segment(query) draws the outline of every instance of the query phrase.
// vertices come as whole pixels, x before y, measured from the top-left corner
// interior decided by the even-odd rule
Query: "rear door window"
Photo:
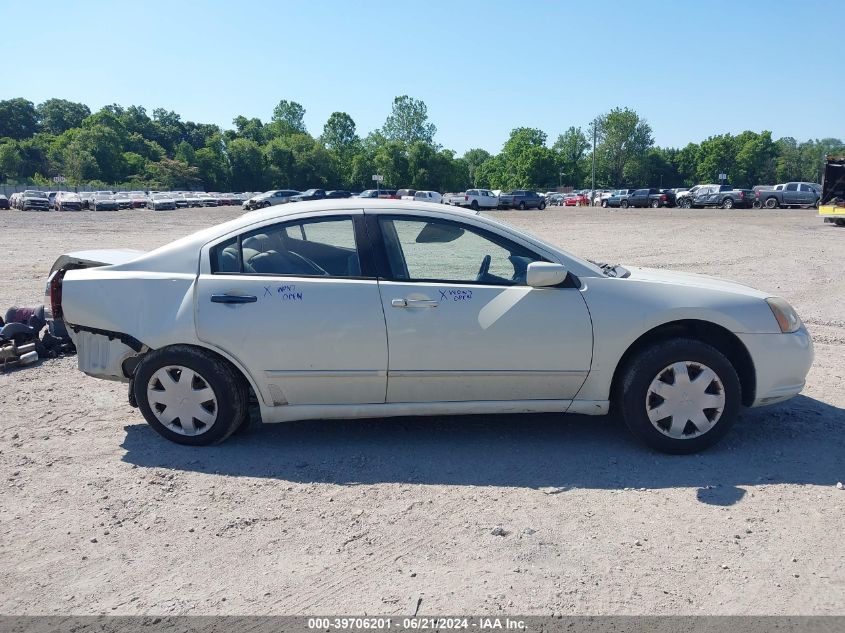
[[[212,273],[234,273],[283,276],[361,277],[361,270],[352,217],[333,217],[273,225],[254,230],[215,246],[211,252]]]

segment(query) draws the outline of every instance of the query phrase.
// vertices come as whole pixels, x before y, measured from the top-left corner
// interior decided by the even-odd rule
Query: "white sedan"
[[[63,319],[78,349],[79,369],[94,377],[129,382],[129,402],[137,405],[150,425],[164,437],[183,444],[208,444],[225,439],[247,420],[250,398],[257,402],[263,422],[388,416],[544,412],[603,415],[614,405],[635,435],[659,450],[684,454],[709,446],[729,431],[742,405],[757,406],[783,401],[801,392],[813,355],[811,338],[794,310],[782,299],[740,284],[700,275],[591,263],[496,221],[453,207],[409,201],[352,199],[308,202],[253,212],[186,237],[151,252],[99,251],[63,255],[55,264],[46,288],[53,319]]]

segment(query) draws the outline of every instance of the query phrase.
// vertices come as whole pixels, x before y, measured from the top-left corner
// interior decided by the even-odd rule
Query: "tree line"
[[[232,128],[183,120],[179,114],[158,107],[150,113],[142,106],[109,105],[94,113],[85,104],[54,98],[37,105],[23,98],[0,101],[0,182],[48,184],[53,176],[65,176],[68,185],[121,186],[148,189],[204,189],[208,191],[252,191],[279,188],[361,189],[370,187],[372,174],[383,174],[386,187],[459,191],[468,187],[552,189],[560,185],[589,189],[592,181],[593,136],[596,140],[596,187],[605,188],[652,186],[673,187],[716,181],[722,172],[733,185],[746,187],[795,180],[818,181],[825,153],[845,153],[842,139],[829,138],[800,141],[790,137],[774,139],[769,131],[717,135],[681,148],[656,147],[650,124],[630,108],[615,108],[581,127],[571,126],[551,143],[543,130],[525,127],[514,128],[498,155],[476,147],[459,156],[435,142],[436,131],[423,101],[404,95],[394,98],[391,111],[382,127],[362,137],[349,113],[333,112],[317,137],[305,129],[303,105],[281,99],[267,123],[257,118],[235,117]]]

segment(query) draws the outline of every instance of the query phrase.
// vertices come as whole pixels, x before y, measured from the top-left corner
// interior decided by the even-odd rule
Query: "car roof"
[[[451,214],[461,217],[476,216],[476,212],[459,207],[447,206],[441,204],[407,200],[366,198],[349,198],[351,199],[326,200],[298,202],[290,205],[279,205],[265,209],[246,213],[240,217],[246,220],[244,225],[267,219],[277,218],[282,219],[286,216],[305,212],[340,211],[356,210],[387,211],[398,214],[412,214],[419,211],[434,211]]]

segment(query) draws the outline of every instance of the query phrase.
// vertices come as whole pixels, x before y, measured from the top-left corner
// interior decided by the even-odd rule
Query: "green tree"
[[[281,100],[274,109],[272,117],[272,121],[277,135],[303,134],[307,133],[304,121],[305,110],[302,105],[293,101]]]
[[[20,140],[30,138],[36,133],[38,126],[37,113],[33,103],[23,98],[0,101],[0,138],[5,137]]]
[[[354,182],[352,161],[356,153],[360,150],[361,140],[357,134],[354,120],[346,112],[333,112],[324,126],[321,139],[331,155],[334,165],[334,169],[344,186],[352,186]]]
[[[641,119],[636,112],[627,108],[615,108],[598,119],[597,125],[600,141],[596,150],[596,158],[606,182],[613,187],[623,186],[626,168],[631,172],[641,172],[642,168],[634,167],[631,163],[642,159],[653,144],[652,130],[648,123]]]
[[[583,185],[585,176],[587,172],[587,166],[585,161],[587,151],[590,147],[590,143],[581,128],[572,126],[566,130],[563,134],[559,135],[552,148],[556,153],[558,158],[558,166],[563,173],[563,182],[574,187],[579,187]]]
[[[513,129],[510,136],[504,145],[500,157],[502,162],[499,166],[497,188],[509,189],[520,188],[539,188],[557,185],[556,157],[554,152],[545,145],[547,137],[543,131],[535,128],[523,128]]]
[[[406,94],[395,98],[393,103],[392,110],[385,123],[382,132],[385,138],[391,141],[398,141],[406,145],[419,141],[428,144],[433,144],[433,138],[436,133],[436,126],[428,121],[427,106],[422,100],[413,99]]]
[[[257,118],[248,119],[242,116],[237,116],[233,121],[236,128],[236,135],[232,138],[243,138],[261,144],[265,142],[267,135],[264,124]]]
[[[72,128],[80,127],[84,119],[91,115],[91,111],[86,104],[72,102],[64,99],[52,98],[38,105],[36,110],[43,131],[54,135],[58,135]]]
[[[248,139],[236,139],[227,144],[227,152],[229,157],[231,178],[231,185],[235,190],[244,191],[256,191],[264,188],[264,158],[260,147],[255,141]]]
[[[196,167],[188,165],[181,161],[164,158],[159,161],[148,164],[148,173],[151,180],[163,189],[185,189],[189,190],[196,186],[199,181],[199,171]]]
[[[10,140],[0,143],[0,181],[4,181],[11,178],[19,178],[23,160],[19,146],[16,142]]]
[[[195,164],[195,151],[193,146],[188,141],[183,141],[178,144],[174,157],[175,159],[183,162],[189,165]]]
[[[491,154],[486,150],[479,148],[476,148],[466,151],[462,158],[465,163],[467,171],[468,181],[472,186],[479,186],[477,180],[477,170],[483,163],[491,158]]]

